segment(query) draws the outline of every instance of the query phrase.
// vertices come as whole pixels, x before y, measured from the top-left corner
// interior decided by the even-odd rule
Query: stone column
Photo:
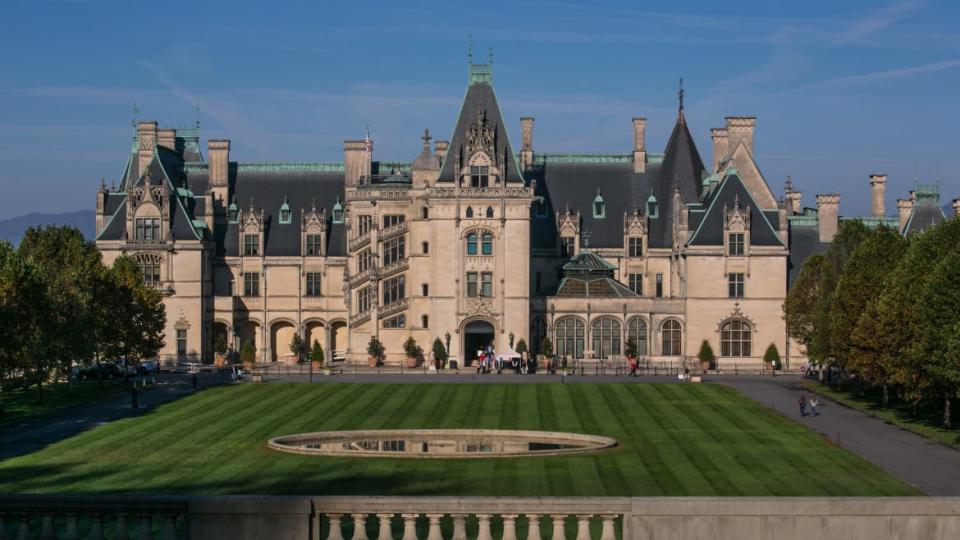
[[[341,514],[327,514],[330,525],[330,529],[328,535],[327,540],[343,540],[341,518]]]
[[[537,514],[527,514],[528,528],[527,540],[541,540],[540,521],[540,516]]]
[[[416,520],[419,514],[401,514],[404,521],[404,530],[402,540],[417,540],[416,527]]]
[[[517,540],[516,529],[516,521],[517,515],[502,514],[503,526],[502,540]]]
[[[553,524],[553,528],[551,540],[565,540],[565,532],[564,527],[565,515],[551,515],[552,520]]]
[[[590,523],[591,515],[577,515],[578,524],[577,535],[576,540],[590,540],[590,532],[589,527]]]
[[[443,540],[440,524],[442,518],[442,514],[427,514],[429,525],[429,530],[427,540]]]
[[[872,207],[871,216],[875,218],[880,218],[885,216],[885,186],[887,179],[887,174],[870,174],[870,181],[872,196]]]
[[[352,540],[368,540],[365,527],[367,515],[362,513],[358,514],[353,514],[354,530]]]
[[[616,519],[616,515],[602,515],[602,529],[601,536],[600,540],[615,540],[615,524],[614,520]]]
[[[376,514],[379,519],[379,525],[378,540],[392,540],[391,527],[391,520],[393,516],[392,514]]]
[[[490,521],[492,516],[489,514],[477,514],[479,530],[476,540],[493,540],[492,537],[490,527]]]
[[[452,515],[454,526],[453,534],[450,540],[467,540],[465,529],[465,515],[459,514]]]

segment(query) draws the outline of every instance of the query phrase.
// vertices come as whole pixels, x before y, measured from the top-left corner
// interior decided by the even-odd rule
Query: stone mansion
[[[449,139],[433,141],[425,131],[420,152],[412,162],[377,162],[371,138],[344,141],[343,162],[231,162],[229,140],[208,140],[204,160],[198,129],[166,129],[151,121],[139,121],[122,177],[114,188],[100,187],[96,201],[96,242],[108,264],[120,254],[130,255],[142,266],[145,280],[162,291],[167,315],[166,343],[160,354],[161,361],[212,361],[215,342],[237,350],[252,342],[259,362],[293,362],[290,343],[297,332],[310,344],[317,340],[330,356],[365,364],[367,342],[375,335],[385,344],[388,365],[403,360],[402,343],[411,335],[427,352],[435,338],[449,339],[450,355],[464,363],[490,342],[499,351],[523,337],[535,353],[548,335],[557,354],[571,358],[619,358],[628,338],[637,342],[640,356],[654,361],[693,357],[703,339],[710,340],[722,366],[757,366],[770,343],[795,363],[803,354],[786,334],[781,304],[805,257],[828,246],[840,223],[838,194],[816,195],[816,208],[801,208],[801,194],[788,182],[782,198],[777,198],[754,160],[755,117],[726,117],[724,127],[711,129],[712,157],[704,163],[686,124],[681,90],[676,124],[662,153],[648,149],[645,117],[632,119],[632,146],[628,151],[597,154],[536,152],[533,118],[521,118],[519,153],[512,144],[495,95],[490,64],[471,64],[464,101]],[[884,204],[885,175],[872,175],[873,213],[866,223],[888,223],[906,233],[945,219],[936,186],[921,186],[888,217]]]

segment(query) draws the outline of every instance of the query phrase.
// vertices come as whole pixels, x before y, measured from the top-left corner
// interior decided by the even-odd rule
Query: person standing
[[[818,402],[817,398],[815,396],[811,397],[811,398],[809,402],[810,410],[812,416],[817,416],[819,415],[817,407],[818,407]]]
[[[803,418],[807,415],[807,401],[805,395],[801,395],[799,402],[800,413]]]

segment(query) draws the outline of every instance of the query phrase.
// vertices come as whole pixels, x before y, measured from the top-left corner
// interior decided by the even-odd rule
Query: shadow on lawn
[[[97,426],[127,417],[148,415],[153,413],[157,407],[221,385],[221,380],[215,376],[205,378],[194,393],[189,376],[167,376],[161,383],[138,396],[141,406],[137,409],[131,409],[131,394],[127,392],[96,403],[38,415],[23,419],[10,424],[0,425],[0,461],[38,451],[50,445],[79,434]]]

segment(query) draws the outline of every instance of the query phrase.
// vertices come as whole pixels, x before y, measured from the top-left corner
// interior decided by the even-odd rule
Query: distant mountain
[[[93,240],[95,235],[95,211],[91,209],[57,214],[32,213],[0,221],[0,239],[8,240],[15,245],[19,243],[25,231],[30,227],[51,225],[63,225],[77,227],[87,240]]]

